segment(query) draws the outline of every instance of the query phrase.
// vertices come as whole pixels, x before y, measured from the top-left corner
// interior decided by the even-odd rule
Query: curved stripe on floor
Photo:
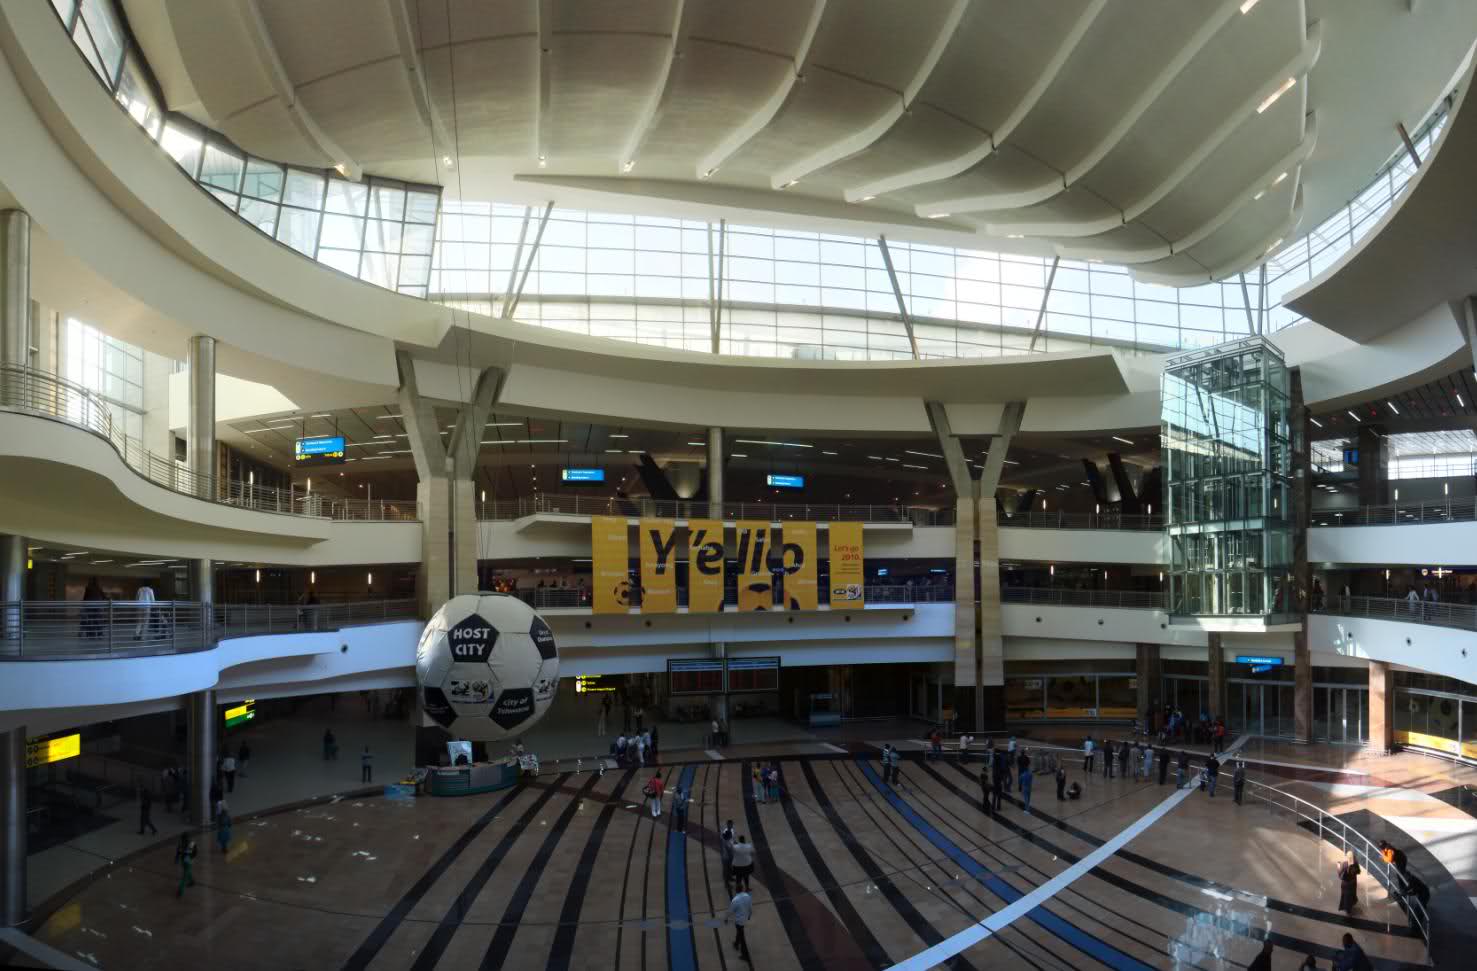
[[[668,827],[665,877],[666,915],[668,938],[668,971],[696,971],[695,940],[691,924],[691,910],[687,879],[686,856],[687,834],[675,827],[675,809]],[[686,792],[690,799],[696,766],[689,764],[681,771],[676,787]]]
[[[921,816],[887,784],[883,783],[869,762],[858,758],[857,763],[864,775],[891,806],[932,844],[998,897],[1011,904],[1026,895],[986,869],[947,838]],[[1027,918],[1082,953],[1118,971],[1151,971],[1150,966],[1089,934],[1040,905],[1026,913]]]

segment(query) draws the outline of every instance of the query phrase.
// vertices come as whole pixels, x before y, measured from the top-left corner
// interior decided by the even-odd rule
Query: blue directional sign
[[[295,446],[295,459],[297,463],[314,464],[324,464],[342,462],[345,457],[345,440],[343,436],[315,436],[296,439]]]
[[[576,483],[603,483],[605,479],[605,470],[601,468],[566,468],[561,471],[561,478],[563,482]]]
[[[804,489],[804,477],[800,475],[791,475],[769,474],[766,478],[767,485],[778,488]]]

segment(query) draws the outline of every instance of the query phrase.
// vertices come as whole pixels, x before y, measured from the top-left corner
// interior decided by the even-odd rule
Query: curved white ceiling
[[[195,0],[122,0],[170,103],[266,158],[437,182],[463,198],[546,199],[598,208],[617,206],[710,216],[722,209],[855,219],[858,235],[884,230],[911,239],[1130,264],[1142,279],[1179,285],[1223,278],[1253,265],[1305,219],[1315,224],[1356,192],[1398,143],[1395,123],[1414,125],[1445,90],[1477,33],[1477,4],[1308,0],[1056,0],[1044,4],[1009,0],[655,0],[638,4],[589,0],[507,0],[492,5],[414,0],[247,0],[205,5]]]

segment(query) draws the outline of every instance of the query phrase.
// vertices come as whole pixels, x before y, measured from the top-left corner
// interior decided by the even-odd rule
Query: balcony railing
[[[865,587],[865,604],[907,605],[921,603],[954,602],[953,586],[913,585],[872,586]],[[541,588],[517,590],[512,593],[537,609],[588,608],[592,606],[591,593],[588,587],[570,588]],[[639,586],[633,577],[631,584],[630,606],[637,607],[642,604]],[[737,607],[737,592],[733,589],[726,589],[723,602],[725,607]],[[677,588],[677,602],[679,607],[689,606],[688,588]],[[827,603],[826,591],[823,586],[819,595],[822,603]],[[843,609],[843,604],[832,609]]]
[[[1405,598],[1327,596],[1323,605],[1313,612],[1332,615],[1371,618],[1477,631],[1477,606],[1472,605],[1418,600],[1413,602]]]
[[[1312,512],[1310,525],[1329,527],[1352,526],[1384,526],[1477,521],[1477,500],[1469,498],[1409,503],[1399,503],[1358,507],[1345,510],[1316,510]]]
[[[322,631],[417,617],[415,600],[382,600],[311,605],[285,604],[205,604],[183,601],[28,601],[0,603],[0,660],[53,660],[77,658],[129,657],[196,652],[211,649],[221,640],[251,635]]]
[[[1000,513],[997,524],[1002,528],[1028,528],[1094,530],[1160,531],[1164,528],[1163,516],[1112,512],[1106,513],[1075,513],[1043,511],[1029,511],[1021,513]]]
[[[900,505],[849,505],[825,503],[722,503],[565,495],[542,495],[514,500],[489,500],[479,504],[478,515],[480,520],[511,520],[538,514],[550,514],[584,516],[599,515],[677,519],[708,518],[728,521],[751,520],[774,522],[794,521],[888,523],[933,526],[954,525],[954,510]]]
[[[1160,591],[1104,590],[1089,590],[1065,588],[1003,587],[1001,591],[1001,601],[1007,603],[1138,609],[1165,609],[1165,594]]]
[[[419,517],[415,501],[375,500],[340,497],[271,488],[194,472],[179,462],[147,451],[138,440],[127,436],[121,422],[115,422],[109,405],[95,392],[52,374],[28,368],[0,365],[0,410],[24,413],[61,421],[89,431],[109,442],[128,468],[153,484],[190,497],[258,511],[357,521],[414,521]]]

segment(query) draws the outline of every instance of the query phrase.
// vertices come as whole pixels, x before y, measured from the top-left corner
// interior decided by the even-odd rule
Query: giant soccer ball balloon
[[[417,647],[416,671],[422,710],[459,739],[494,741],[522,734],[539,721],[551,705],[558,684],[558,656],[552,631],[530,606],[515,596],[484,593],[456,596],[441,607],[427,623]]]

